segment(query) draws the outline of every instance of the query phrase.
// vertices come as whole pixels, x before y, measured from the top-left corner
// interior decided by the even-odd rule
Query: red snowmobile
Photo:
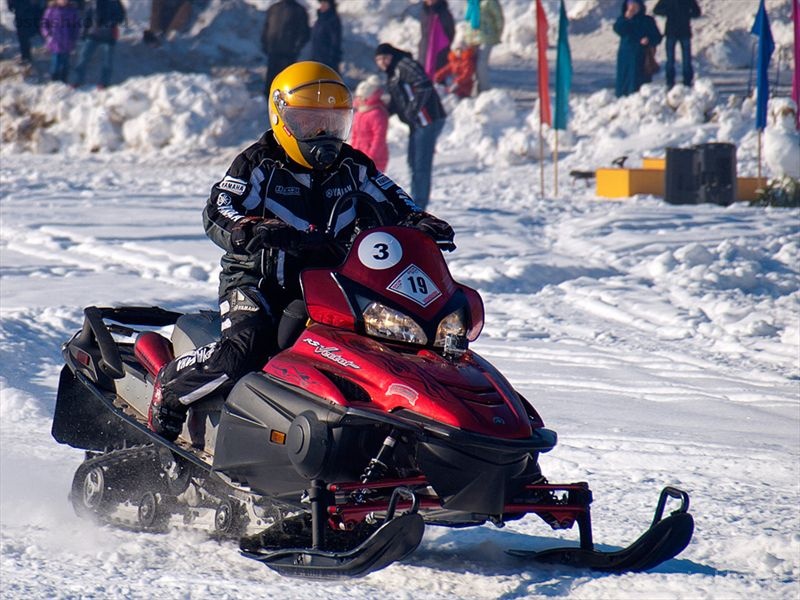
[[[651,527],[629,547],[611,553],[594,549],[590,517],[591,493],[587,483],[552,484],[541,473],[538,456],[554,448],[557,438],[533,407],[496,369],[467,346],[479,336],[485,316],[478,292],[453,280],[437,243],[413,228],[380,226],[357,233],[341,266],[302,273],[303,300],[289,306],[280,325],[281,350],[261,370],[243,377],[226,397],[209,398],[192,406],[183,434],[172,444],[146,429],[146,416],[156,373],[165,362],[214,340],[220,332],[217,313],[180,314],[154,307],[86,307],[83,327],[62,347],[66,363],[60,379],[52,432],[55,440],[86,451],[86,458],[75,473],[70,498],[77,513],[107,524],[160,532],[176,525],[205,527],[216,535],[238,539],[242,553],[285,575],[316,578],[359,577],[408,556],[420,543],[426,525],[457,527],[502,524],[535,513],[555,530],[579,525],[579,546],[538,551],[508,551],[523,558],[614,572],[647,570],[679,554],[688,544],[694,531],[687,493],[669,486],[662,490]],[[664,518],[669,499],[678,507]]]

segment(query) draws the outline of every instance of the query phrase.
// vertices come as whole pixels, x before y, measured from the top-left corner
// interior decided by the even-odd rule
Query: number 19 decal
[[[391,235],[385,232],[375,232],[364,237],[360,243],[358,249],[358,257],[361,263],[368,268],[378,270],[382,270],[390,268],[396,265],[402,258],[402,248],[398,240]]]
[[[410,299],[425,308],[442,295],[441,292],[427,274],[415,265],[411,264],[388,286],[388,290]]]

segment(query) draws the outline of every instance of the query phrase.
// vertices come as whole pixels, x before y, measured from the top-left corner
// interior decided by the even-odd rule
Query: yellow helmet
[[[343,141],[348,137],[353,117],[352,94],[336,71],[321,63],[312,61],[304,61],[292,64],[277,75],[272,82],[268,102],[270,123],[276,140],[293,161],[312,169],[326,169],[334,163],[339,154]]]

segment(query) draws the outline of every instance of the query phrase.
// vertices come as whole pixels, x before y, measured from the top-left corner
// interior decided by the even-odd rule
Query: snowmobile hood
[[[389,413],[404,410],[445,425],[480,434],[507,439],[523,439],[531,437],[533,428],[544,426],[537,414],[513,389],[500,373],[478,355],[469,351],[456,360],[449,360],[434,352],[423,349],[415,353],[401,352],[382,342],[350,332],[315,323],[303,333],[292,347],[273,358],[264,368],[265,372],[286,383],[305,390],[334,404]]]

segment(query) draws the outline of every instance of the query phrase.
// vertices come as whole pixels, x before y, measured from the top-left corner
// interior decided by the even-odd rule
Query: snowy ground
[[[597,200],[577,187],[571,197],[536,199],[535,174],[528,166],[474,173],[467,179],[455,165],[439,168],[432,209],[455,225],[459,249],[448,258],[456,277],[480,289],[487,305],[487,328],[475,347],[506,373],[560,434],[560,445],[542,460],[546,475],[557,481],[589,480],[595,493],[596,539],[608,547],[626,545],[646,526],[661,485],[674,483],[690,491],[698,526],[694,541],[681,556],[648,574],[615,576],[522,564],[502,553],[508,547],[543,548],[552,533],[533,516],[501,530],[429,530],[420,550],[409,559],[356,583],[331,585],[288,581],[239,556],[235,548],[189,534],[145,535],[97,528],[74,517],[66,499],[71,474],[82,458],[80,451],[56,445],[48,435],[62,342],[81,324],[81,307],[93,303],[145,303],[185,310],[213,304],[218,254],[198,225],[204,190],[227,166],[217,161],[184,163],[168,169],[153,161],[85,159],[78,168],[70,161],[29,156],[2,161],[2,277],[0,522],[2,526],[2,595],[9,598],[148,597],[178,598],[257,598],[269,593],[291,597],[451,598],[624,597],[795,597],[800,580],[799,457],[798,351],[800,330],[797,213],[735,206],[674,207],[649,197],[617,203]]]
[[[575,531],[556,535],[534,516],[505,527],[456,530],[429,528],[421,546],[409,559],[356,582],[325,584],[286,580],[239,555],[235,545],[220,544],[197,534],[148,535],[96,527],[75,517],[65,497],[82,452],[55,444],[49,435],[62,343],[79,327],[86,304],[153,304],[180,311],[214,306],[219,252],[203,233],[199,218],[210,184],[221,177],[235,152],[260,133],[262,109],[243,81],[169,72],[131,79],[102,93],[3,81],[0,180],[0,597],[5,598],[326,598],[798,598],[800,587],[800,217],[798,210],[670,205],[650,196],[615,202],[595,198],[593,187],[569,179],[569,169],[594,169],[625,153],[632,163],[674,145],[721,141],[736,142],[740,175],[756,174],[752,100],[722,98],[716,81],[702,76],[693,90],[665,94],[660,83],[619,102],[603,90],[609,62],[608,10],[603,2],[568,2],[577,27],[572,49],[582,64],[569,135],[562,134],[559,192],[553,187],[552,134],[545,132],[545,194],[540,194],[537,115],[522,103],[514,59],[531,48],[521,43],[530,2],[504,2],[513,18],[494,66],[500,89],[450,107],[451,113],[437,150],[431,211],[453,223],[459,249],[446,257],[456,278],[481,290],[487,308],[486,329],[474,347],[502,370],[559,434],[560,444],[541,461],[551,481],[589,481],[594,492],[595,538],[605,550],[628,545],[649,523],[660,488],[671,483],[690,491],[697,528],[694,541],[679,557],[646,574],[614,576],[526,564],[503,553],[508,548],[542,549],[558,538],[576,540]],[[736,1],[737,11],[707,1],[709,17],[696,35],[701,65],[726,67],[750,51],[737,34],[750,25],[757,2]],[[796,135],[777,126],[783,101],[776,101],[764,144],[769,177],[800,167]],[[352,35],[364,44],[409,30],[406,20],[379,22],[366,16]],[[405,186],[410,179],[404,162],[406,129],[392,123],[389,174]],[[391,0],[348,0],[343,6],[391,8]],[[43,128],[24,126],[32,111],[54,122]],[[789,2],[767,0],[779,21]],[[130,27],[136,32],[147,13],[139,9]],[[198,30],[179,43],[204,41]]]

